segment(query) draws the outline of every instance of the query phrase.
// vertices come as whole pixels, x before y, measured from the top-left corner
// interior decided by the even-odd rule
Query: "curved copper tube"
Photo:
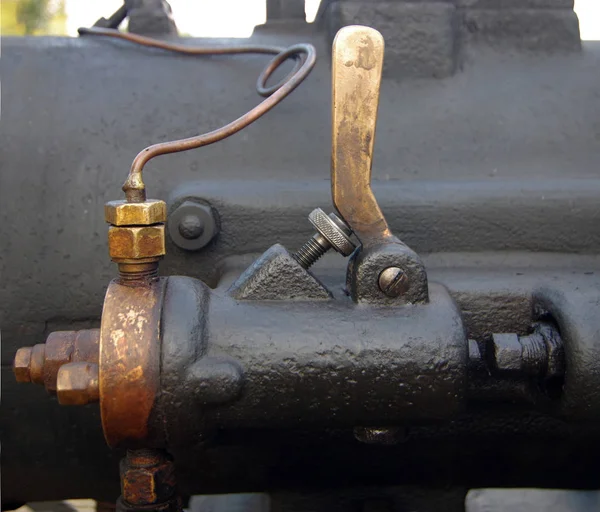
[[[93,35],[117,38],[142,45],[189,55],[209,55],[254,53],[275,55],[259,76],[257,83],[257,90],[260,95],[266,97],[261,103],[237,119],[218,129],[207,133],[184,139],[151,145],[140,152],[135,158],[123,187],[128,202],[143,202],[146,198],[145,187],[142,177],[143,168],[148,161],[157,156],[194,149],[217,142],[236,133],[255,121],[271,109],[298,87],[311,71],[316,61],[316,52],[314,46],[307,44],[297,44],[285,49],[279,47],[256,45],[221,47],[193,47],[115,30],[96,27],[79,29],[79,35]],[[270,87],[265,86],[268,79],[281,64],[289,58],[297,60],[295,68],[279,83]]]

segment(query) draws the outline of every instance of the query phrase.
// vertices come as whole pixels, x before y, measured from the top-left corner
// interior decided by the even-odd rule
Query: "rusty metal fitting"
[[[125,201],[111,201],[105,204],[105,221],[114,226],[148,226],[166,222],[167,214],[166,203],[161,200],[150,199],[139,203],[132,203]]]
[[[97,364],[85,362],[73,362],[61,366],[57,374],[56,387],[56,391],[58,402],[62,405],[84,405],[99,401],[99,369]]]
[[[18,349],[13,362],[13,371],[15,375],[17,382],[22,383],[27,382],[31,382],[30,367],[32,352],[32,347],[23,347]]]
[[[22,347],[17,351],[13,364],[13,369],[17,382],[31,382],[44,385],[47,391],[51,393],[57,391],[57,376],[62,366],[74,362],[99,363],[99,345],[100,333],[98,328],[78,331],[57,331],[50,334],[47,339],[45,344],[39,344],[32,347]]]
[[[37,344],[32,348],[30,364],[29,366],[30,370],[30,378],[32,383],[39,384],[44,384],[43,375],[43,369],[45,361],[45,344]]]
[[[174,465],[172,461],[165,453],[158,450],[144,449],[140,450],[129,450],[120,465],[122,495],[121,500],[124,509],[130,510],[142,507],[146,509],[158,507],[162,510],[175,511],[180,510],[181,504],[176,492],[176,482]]]
[[[149,259],[140,261],[132,260],[124,260],[118,261],[118,266],[120,281],[122,282],[137,281],[154,278],[158,276],[158,259]]]
[[[123,260],[157,260],[163,256],[166,252],[165,245],[165,228],[164,224],[157,224],[149,226],[126,226],[122,227],[112,226],[109,229],[108,236],[109,254],[112,260],[118,263]]]

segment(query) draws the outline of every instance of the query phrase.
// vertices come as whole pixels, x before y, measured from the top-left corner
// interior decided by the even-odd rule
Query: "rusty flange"
[[[148,423],[159,387],[160,353],[160,316],[166,279],[156,279],[133,285],[114,280],[109,284],[105,299],[102,317],[100,341],[100,366],[99,383],[100,405],[103,429],[107,443],[112,447],[123,445],[130,447],[140,446],[148,440],[149,432]]]

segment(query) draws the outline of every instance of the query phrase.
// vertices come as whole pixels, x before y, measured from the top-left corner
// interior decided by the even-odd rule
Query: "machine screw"
[[[406,292],[408,288],[408,277],[402,269],[398,267],[388,267],[381,272],[378,280],[379,286],[382,292],[389,297],[394,298],[399,296]]]
[[[293,256],[303,268],[308,269],[325,253],[332,248],[344,256],[348,256],[355,250],[356,246],[350,238],[352,231],[342,220],[333,213],[326,215],[322,209],[318,208],[310,212],[309,219],[318,232],[296,252]]]

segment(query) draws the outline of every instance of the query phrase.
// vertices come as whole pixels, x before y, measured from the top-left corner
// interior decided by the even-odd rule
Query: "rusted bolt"
[[[32,351],[32,347],[21,347],[17,352],[14,359],[13,366],[13,370],[17,382],[22,383],[27,382],[31,382],[30,370],[30,366]]]
[[[84,405],[99,401],[99,372],[98,365],[92,363],[82,362],[76,362],[63,365],[58,372],[56,384],[56,390],[58,401],[61,405]]]
[[[403,294],[408,290],[408,277],[402,269],[398,267],[389,267],[380,272],[378,283],[382,292],[389,297],[393,298],[398,297]]]
[[[174,506],[177,500],[175,475],[173,462],[165,455],[157,450],[129,450],[125,459],[121,463],[121,476],[122,498],[125,503],[131,506],[147,506],[172,502]]]

